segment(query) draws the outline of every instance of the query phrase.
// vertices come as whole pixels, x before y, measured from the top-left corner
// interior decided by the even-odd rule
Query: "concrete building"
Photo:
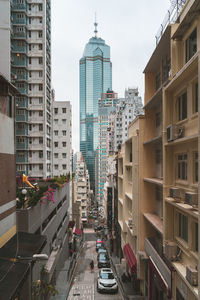
[[[142,100],[140,96],[138,96],[138,88],[128,88],[125,92],[125,98],[120,98],[118,104],[116,108],[116,111],[114,123],[114,151],[117,151],[119,146],[123,143],[124,143],[127,138],[128,134],[128,125],[133,121],[136,116],[141,115],[145,112],[143,112],[143,107]]]
[[[59,176],[65,174],[72,173],[72,120],[71,105],[69,101],[54,101],[52,106],[53,106],[53,148],[52,153],[53,151],[53,176]]]
[[[88,222],[88,210],[90,198],[90,180],[89,173],[86,167],[86,163],[83,156],[81,152],[77,152],[76,171],[76,179],[77,191],[76,193],[77,197],[77,201],[80,201],[81,205],[81,221],[83,225]]]
[[[175,13],[176,19],[162,27],[162,32],[157,41],[157,46],[144,70],[145,76],[145,116],[137,118],[129,127],[129,138],[122,147],[118,159],[118,218],[121,229],[122,247],[128,271],[132,274],[132,277],[139,280],[140,291],[148,299],[199,299],[198,283],[199,279],[199,249],[198,245],[199,235],[198,183],[199,161],[198,156],[199,118],[198,114],[199,98],[199,45],[198,34],[200,26],[199,21],[199,1],[189,0],[184,7],[184,2],[175,4],[170,9],[171,14]]]
[[[110,125],[109,122],[110,114],[114,112],[116,110],[116,106],[118,102],[118,98],[117,94],[112,91],[108,90],[107,93],[102,93],[100,100],[99,98],[98,107],[98,122],[99,126],[98,139],[98,152],[97,150],[98,160],[97,171],[98,175],[97,176],[98,180],[96,183],[97,186],[96,191],[96,197],[99,207],[103,207],[104,205],[104,200],[103,202],[104,197],[103,194],[104,184],[106,181],[106,170],[107,154],[106,150],[107,142],[107,130]]]
[[[89,173],[90,177],[91,185],[91,189],[95,190],[95,160],[96,150],[98,146],[98,101],[102,93],[106,93],[108,89],[112,90],[112,65],[110,59],[110,47],[106,45],[104,40],[97,37],[97,23],[95,23],[95,36],[91,38],[85,47],[84,51],[83,56],[80,60],[80,149],[85,159]]]
[[[16,109],[16,154],[17,172],[26,174],[31,177],[49,177],[52,175],[51,162],[52,155],[51,124],[51,35],[51,4],[50,0],[31,1],[31,2],[25,0],[21,1],[12,0],[10,5],[12,25],[11,28],[11,47],[7,48],[8,54],[11,50],[11,81],[17,88],[21,95],[16,98],[17,111]]]
[[[199,241],[199,151],[199,120],[200,94],[199,90],[200,82],[200,20],[199,16],[200,5],[199,1],[191,0],[186,2],[185,6],[181,13],[177,24],[172,25],[171,32],[171,80],[164,89],[163,98],[163,190],[164,237],[163,241],[164,247],[164,253],[171,266],[174,271],[174,283],[172,293],[172,297],[179,299],[200,299],[200,278],[199,274],[200,268],[199,260],[200,256]]]

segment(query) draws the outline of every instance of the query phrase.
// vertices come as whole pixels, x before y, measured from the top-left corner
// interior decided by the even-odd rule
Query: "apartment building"
[[[53,151],[52,149],[53,155],[53,176],[58,176],[64,174],[72,173],[72,124],[71,117],[72,119],[71,109],[71,105],[69,101],[53,101]]]
[[[121,246],[123,251],[127,269],[133,278],[137,278],[141,293],[148,299],[199,299],[198,283],[199,259],[199,253],[198,240],[199,236],[198,183],[198,146],[199,124],[198,116],[199,96],[199,16],[199,1],[185,1],[172,5],[170,12],[173,17],[160,32],[156,47],[145,68],[145,94],[144,117],[139,117],[129,125],[129,138],[122,147],[118,157],[118,218],[121,229]]]
[[[106,151],[107,139],[106,141],[107,134],[107,130],[110,124],[109,123],[110,114],[114,112],[116,110],[116,106],[118,102],[118,95],[112,91],[108,89],[107,93],[102,93],[100,100],[99,98],[98,107],[98,123],[99,127],[98,136],[98,149],[97,153],[98,157],[97,162],[98,160],[97,171],[98,175],[97,176],[98,179],[96,183],[97,187],[96,188],[96,196],[99,207],[103,207],[104,205],[104,189],[104,184],[106,181],[106,169],[107,155]]]
[[[51,136],[51,14],[51,4],[50,0],[30,0],[32,1],[23,0],[19,1],[14,0],[10,1],[11,17],[11,48],[7,50],[11,52],[11,78],[12,82],[17,88],[20,94],[16,99],[16,154],[17,172],[26,174],[31,177],[48,177],[52,176],[51,161],[52,154],[51,149],[52,145]]]
[[[174,299],[200,299],[199,286],[199,254],[199,207],[198,203],[199,175],[199,113],[198,113],[200,94],[199,95],[200,76],[200,20],[199,16],[200,5],[199,1],[189,0],[186,4],[179,17],[179,23],[172,25],[171,34],[171,80],[165,88],[163,95],[163,181],[164,192],[163,194],[164,232],[164,252],[166,257],[174,271],[172,295]]]
[[[142,115],[143,113],[143,106],[141,97],[140,97],[138,92],[138,88],[128,88],[125,92],[125,98],[120,98],[119,101],[118,105],[116,106],[116,110],[114,124],[114,151],[117,151],[119,146],[123,143],[124,143],[128,136],[128,126],[133,120],[137,115]]]
[[[83,156],[81,152],[77,152],[76,171],[77,191],[76,193],[77,197],[77,201],[81,203],[81,213],[80,211],[81,217],[81,221],[83,225],[87,223],[88,219],[88,209],[90,197],[89,198],[90,192],[90,182],[89,173],[86,167],[86,163]]]

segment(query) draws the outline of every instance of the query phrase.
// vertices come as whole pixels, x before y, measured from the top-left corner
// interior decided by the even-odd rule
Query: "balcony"
[[[21,53],[25,53],[26,55],[27,51],[27,45],[21,46],[17,46],[15,43],[12,47],[12,52]]]
[[[156,185],[163,186],[163,179],[159,178],[151,177],[153,178],[145,178],[143,179],[145,183],[146,182],[151,183]]]
[[[27,38],[27,34],[24,30],[24,32],[13,32],[13,38],[22,39],[26,39]]]
[[[165,263],[164,262],[161,256],[162,255],[161,251],[162,247],[162,245],[161,243],[159,248],[159,246],[158,240],[157,242],[155,238],[146,238],[145,241],[145,250],[148,256],[150,257],[157,268],[161,276],[164,280],[167,285],[169,290],[171,290],[171,273],[169,269]],[[156,249],[157,247],[157,251]],[[159,254],[160,252],[160,255]]]
[[[26,128],[22,129],[16,129],[16,135],[19,136],[28,136],[28,129]]]
[[[163,234],[163,222],[161,218],[155,214],[148,213],[144,213],[143,215],[148,222],[161,234]]]
[[[26,11],[27,7],[26,3],[16,3],[18,4],[14,3],[13,2],[12,12],[17,11],[17,12],[20,11]]]
[[[28,122],[28,114],[25,114],[21,115],[17,114],[16,117],[16,121],[21,122]]]
[[[22,143],[16,142],[16,150],[27,150],[28,148],[28,142]]]

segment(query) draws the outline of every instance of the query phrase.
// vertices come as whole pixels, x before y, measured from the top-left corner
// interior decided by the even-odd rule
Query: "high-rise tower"
[[[11,78],[12,82],[17,88],[20,94],[16,99],[16,164],[17,162],[16,170],[20,173],[22,172],[32,177],[48,177],[52,175],[51,164],[51,142],[51,70],[51,0],[33,0],[29,1],[25,0],[11,0]]]
[[[96,149],[98,145],[98,100],[103,92],[104,94],[108,89],[112,90],[112,65],[110,59],[110,47],[106,45],[104,40],[97,37],[97,24],[95,21],[95,31],[94,29],[95,36],[91,38],[85,47],[84,51],[83,56],[80,60],[80,149],[85,159],[90,176],[91,184],[91,189],[95,190],[94,189],[95,183],[95,157]]]

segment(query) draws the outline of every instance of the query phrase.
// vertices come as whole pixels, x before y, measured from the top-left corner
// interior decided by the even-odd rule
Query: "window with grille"
[[[187,180],[187,158],[188,158],[187,154],[178,154],[177,158],[178,170],[177,175],[178,179],[185,180]]]

